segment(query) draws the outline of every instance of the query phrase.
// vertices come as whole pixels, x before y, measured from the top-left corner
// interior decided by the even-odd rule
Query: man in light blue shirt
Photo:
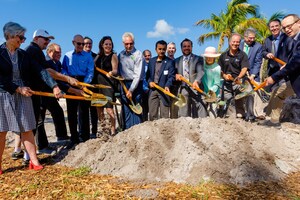
[[[131,110],[129,106],[130,102],[128,99],[132,98],[135,104],[141,103],[141,96],[143,89],[143,80],[145,71],[143,68],[143,56],[141,51],[135,49],[134,44],[134,35],[129,32],[125,32],[122,37],[122,39],[125,49],[118,55],[119,63],[119,72],[121,76],[125,79],[124,82],[129,91],[125,94],[123,87],[121,90],[121,99],[124,124],[123,125],[123,129],[127,129],[134,125],[138,124],[142,122],[142,114],[138,115]]]
[[[75,49],[66,53],[63,59],[62,68],[62,73],[70,76],[75,78],[79,81],[86,82],[84,83],[89,83],[92,81],[94,70],[94,64],[93,59],[90,53],[83,51],[84,43],[84,38],[80,35],[75,35],[72,41]],[[90,101],[83,101],[77,100],[67,99],[67,110],[69,126],[70,131],[71,135],[71,142],[68,146],[68,148],[72,148],[73,146],[77,144],[81,141],[85,141],[90,138],[89,115],[89,107]],[[79,140],[79,134],[77,128],[78,118],[76,117],[81,114],[80,126],[82,131]],[[77,114],[79,109],[80,111],[78,115]]]

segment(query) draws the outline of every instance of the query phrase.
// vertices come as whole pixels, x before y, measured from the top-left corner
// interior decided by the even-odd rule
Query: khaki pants
[[[271,117],[271,121],[275,123],[279,122],[280,115],[284,102],[284,101],[286,98],[295,94],[292,88],[290,81],[283,83],[273,90],[271,95],[269,103],[266,110],[266,115]]]

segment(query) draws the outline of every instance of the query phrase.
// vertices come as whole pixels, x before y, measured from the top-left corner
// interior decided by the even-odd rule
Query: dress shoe
[[[33,164],[31,160],[30,159],[29,165],[29,169],[32,169],[38,171],[38,170],[42,170],[44,167],[41,165],[38,166]]]
[[[258,123],[258,125],[260,125],[269,127],[273,127],[279,129],[281,129],[281,125],[280,122],[273,122],[270,120],[265,120]]]
[[[71,141],[66,147],[66,149],[70,150],[75,148],[75,147],[78,143]]]

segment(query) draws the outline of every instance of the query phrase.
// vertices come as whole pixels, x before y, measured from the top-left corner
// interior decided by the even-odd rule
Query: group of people
[[[264,120],[264,125],[277,126],[284,99],[296,93],[300,98],[299,56],[300,44],[300,21],[298,15],[291,14],[284,17],[282,21],[275,19],[268,23],[272,35],[266,39],[263,45],[255,41],[256,30],[252,28],[245,30],[244,37],[234,32],[229,39],[229,48],[220,55],[214,47],[207,47],[202,55],[197,55],[192,52],[193,42],[186,38],[180,44],[182,55],[175,59],[176,43],[158,40],[155,45],[156,56],[152,57],[151,50],[138,51],[135,47],[135,38],[131,32],[125,32],[121,38],[125,49],[117,55],[114,51],[114,45],[111,36],[105,36],[100,40],[98,54],[92,52],[93,39],[78,34],[73,37],[72,41],[74,49],[66,53],[60,63],[61,47],[55,43],[48,44],[55,38],[46,31],[39,29],[34,32],[32,41],[28,47],[23,50],[19,46],[26,40],[25,33],[26,29],[17,23],[9,22],[3,26],[3,30],[6,41],[0,48],[0,148],[0,174],[3,173],[1,163],[5,142],[6,132],[11,131],[16,134],[16,146],[13,155],[14,160],[21,155],[21,142],[26,149],[24,158],[30,169],[39,170],[44,169],[37,159],[37,153],[52,154],[56,151],[50,148],[44,125],[46,109],[52,114],[58,141],[71,139],[67,148],[72,148],[77,144],[96,136],[98,120],[104,120],[104,110],[110,116],[111,135],[117,134],[116,123],[116,114],[113,109],[117,93],[122,106],[120,123],[123,130],[148,120],[155,120],[160,118],[197,117],[225,117],[228,108],[233,102],[236,110],[236,117],[252,122],[267,115],[272,120]],[[111,88],[92,89],[93,93],[100,93],[112,99],[102,107],[92,107],[89,101],[66,99],[69,128],[71,137],[68,136],[63,111],[57,100],[65,94],[80,96],[86,96],[80,82],[107,85]],[[261,106],[261,92],[251,93],[241,99],[235,99],[236,95],[242,93],[246,82],[260,84],[262,58],[268,59],[268,76],[266,80],[271,96],[265,114]],[[55,98],[35,95],[35,91],[52,92]],[[274,56],[287,63],[284,67],[273,61]],[[212,93],[217,97],[215,102],[205,102]],[[180,107],[176,106],[176,102],[182,100],[186,101]],[[138,113],[134,110],[140,105],[144,111]],[[123,81],[115,80],[115,76],[122,77]],[[46,55],[42,52],[46,49]]]

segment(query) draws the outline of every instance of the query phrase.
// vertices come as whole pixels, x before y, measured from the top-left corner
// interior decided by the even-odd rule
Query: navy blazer
[[[38,79],[42,79],[48,86],[52,88],[58,84],[52,79],[52,78],[47,71],[40,66],[37,62],[33,61],[27,53],[23,50],[19,48],[19,49],[15,50],[18,55],[18,64],[21,78],[26,86],[32,87],[33,85],[33,80]],[[7,51],[5,47],[5,43],[0,46],[0,92],[8,92],[11,94],[15,93],[17,88],[20,86],[16,85],[12,80],[13,80],[13,70],[12,63],[10,59]]]
[[[166,56],[165,57],[162,61],[162,65],[159,74],[159,79],[157,84],[163,88],[168,87],[170,88],[172,84],[175,79],[175,70],[174,61]],[[156,61],[158,57],[157,56],[152,58],[151,58],[149,62],[148,67],[149,76],[148,83],[153,82],[154,82],[155,71]],[[161,92],[159,92],[162,98],[163,104],[166,106],[170,106],[170,97]],[[150,93],[155,89],[153,88],[151,88]]]
[[[292,38],[289,38],[285,33],[281,33],[279,41],[278,49],[277,50],[275,56],[276,57],[284,61],[285,62],[287,62],[289,58],[292,54],[293,47],[293,43]],[[263,57],[267,59],[266,55],[272,52],[272,44],[273,36],[271,35],[265,39],[263,46],[263,52],[262,50]],[[280,69],[281,65],[276,62],[275,61],[270,59],[268,62],[268,74],[269,76],[276,72]]]
[[[293,89],[298,97],[300,97],[300,37],[299,35],[297,41],[295,41],[294,49],[293,50],[293,54],[284,68],[272,75],[272,77],[276,83],[277,82],[281,80],[281,79],[286,77],[287,76],[288,76],[291,82]]]
[[[250,66],[249,71],[250,75],[254,74],[255,75],[255,79],[256,81],[260,81],[260,70],[262,63],[262,46],[261,44],[257,42],[253,42],[253,44],[249,46],[248,58]],[[240,49],[244,50],[244,46],[245,42],[243,40],[240,44]]]

